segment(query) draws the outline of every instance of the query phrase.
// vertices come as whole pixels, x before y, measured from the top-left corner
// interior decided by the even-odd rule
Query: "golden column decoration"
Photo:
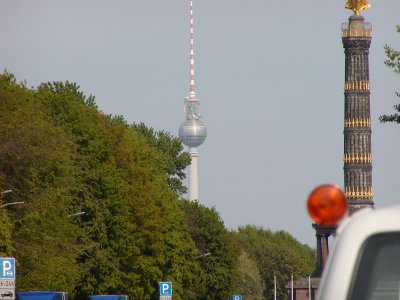
[[[345,8],[352,10],[357,15],[359,15],[362,10],[365,10],[371,7],[371,4],[366,0],[348,0],[345,6]]]

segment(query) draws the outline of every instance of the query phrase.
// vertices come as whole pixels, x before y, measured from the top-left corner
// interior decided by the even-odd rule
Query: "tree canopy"
[[[311,274],[315,266],[315,251],[309,247],[300,243],[288,233],[284,231],[271,232],[271,230],[246,224],[246,226],[240,227],[234,237],[242,250],[244,250],[249,259],[253,260],[258,269],[262,281],[261,285],[263,288],[263,297],[267,299],[272,299],[274,294],[274,276],[276,276],[277,286],[277,295],[279,299],[286,298],[287,294],[284,286],[290,281],[292,274],[296,280]],[[247,297],[253,299],[251,292],[258,290],[261,284],[257,282],[258,275],[255,270],[248,269],[246,273],[251,274],[254,285],[253,291],[246,286],[243,293],[250,293]],[[242,276],[242,280],[249,280]],[[247,267],[251,268],[250,263]]]
[[[275,233],[255,227],[242,227],[238,232],[227,230],[217,210],[182,198],[186,190],[184,185],[185,169],[190,163],[190,156],[185,152],[179,139],[164,131],[157,132],[144,124],[127,124],[123,117],[107,115],[99,110],[92,95],[86,96],[75,82],[52,82],[40,84],[37,88],[29,88],[23,83],[18,83],[11,73],[0,74],[0,179],[0,190],[14,191],[1,196],[1,204],[24,201],[24,205],[0,207],[0,256],[16,257],[17,269],[17,291],[42,290],[57,290],[69,292],[70,299],[85,299],[94,294],[127,294],[132,299],[159,299],[158,282],[173,281],[174,300],[194,300],[229,299],[232,293],[242,293],[253,299],[260,299],[269,294],[269,285],[272,274],[279,273],[281,282],[288,279],[289,274],[300,275],[309,272],[312,251],[296,242],[289,234],[281,232]]]
[[[400,51],[397,51],[385,44],[384,49],[385,53],[387,57],[387,59],[384,63],[395,72],[395,73],[400,74]],[[387,122],[392,122],[400,124],[400,104],[396,104],[394,107],[396,113],[389,115],[383,115],[379,117],[380,121],[384,123]],[[398,24],[397,28],[397,32],[400,33],[400,27]],[[399,96],[400,98],[400,94],[399,92],[395,92],[398,98]]]

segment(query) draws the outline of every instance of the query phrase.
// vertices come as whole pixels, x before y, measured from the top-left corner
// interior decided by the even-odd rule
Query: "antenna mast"
[[[188,98],[189,101],[195,101],[197,100],[195,92],[194,70],[194,39],[193,18],[193,0],[190,0],[190,92]]]
[[[184,111],[185,111],[187,119],[199,119],[201,116],[199,111],[200,103],[197,99],[195,89],[196,89],[194,77],[195,76],[194,63],[194,38],[193,5],[193,0],[190,0],[190,17],[189,15],[190,23],[190,80],[189,95],[185,99]]]

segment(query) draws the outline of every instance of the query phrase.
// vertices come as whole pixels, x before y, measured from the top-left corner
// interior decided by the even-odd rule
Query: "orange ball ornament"
[[[307,208],[308,212],[311,217],[318,225],[327,226],[331,226],[336,224],[345,214],[348,208],[346,197],[343,191],[336,185],[321,185],[313,190],[310,194],[308,198],[307,204]]]

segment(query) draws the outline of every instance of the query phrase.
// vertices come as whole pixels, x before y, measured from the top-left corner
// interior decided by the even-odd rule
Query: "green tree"
[[[387,55],[387,59],[384,63],[389,67],[396,73],[400,74],[400,51],[393,50],[390,46],[386,45],[384,47],[385,54]],[[387,122],[392,122],[400,124],[400,104],[398,104],[394,106],[396,113],[389,115],[383,115],[379,117],[380,121],[384,123]],[[398,24],[397,28],[397,32],[399,32],[400,34],[400,27]],[[396,95],[400,98],[400,93],[396,91]]]
[[[270,296],[269,282],[275,273],[283,274],[277,279],[281,287],[291,275],[309,274],[308,266],[311,253],[285,232],[273,233],[256,227],[244,227],[237,232],[228,232],[215,208],[208,208],[196,202],[178,200],[185,190],[182,182],[185,168],[190,162],[190,156],[185,152],[179,139],[164,131],[156,132],[142,124],[129,126],[122,116],[107,116],[97,109],[94,97],[84,95],[77,84],[68,82],[43,83],[36,89],[26,87],[24,83],[17,83],[13,74],[5,73],[0,76],[0,116],[2,123],[0,130],[0,188],[15,191],[1,201],[24,201],[25,205],[18,207],[5,207],[0,209],[0,255],[17,257],[18,290],[63,290],[69,292],[71,300],[85,299],[92,294],[127,294],[133,299],[158,299],[158,281],[172,281],[174,285],[174,300],[195,300],[228,299],[234,291],[255,299],[260,298],[260,292],[265,284],[264,296]],[[74,218],[70,215],[81,210],[86,214]]]
[[[271,230],[265,229],[258,227],[248,225],[239,228],[237,233],[234,235],[237,240],[237,244],[245,251],[246,251],[251,259],[256,262],[265,287],[264,292],[264,297],[268,299],[273,298],[274,289],[273,284],[275,275],[276,276],[277,286],[277,294],[279,299],[287,297],[287,293],[285,289],[285,284],[290,281],[292,274],[296,279],[310,275],[313,270],[315,263],[315,252],[307,246],[301,244],[288,233],[283,231],[272,232]]]
[[[11,220],[9,215],[5,209],[0,209],[0,229],[1,227],[0,236],[0,255],[1,257],[5,257],[10,256],[10,254],[15,252],[15,250],[12,244],[12,240],[13,224]]]
[[[263,298],[264,284],[259,270],[255,261],[251,259],[247,252],[242,249],[238,258],[238,273],[239,281],[237,285],[240,294],[246,299],[258,300],[262,300]]]
[[[162,279],[174,280],[175,299],[190,299],[196,285],[195,277],[192,273],[196,266],[194,244],[189,235],[184,217],[178,205],[178,194],[170,187],[168,179],[174,171],[166,168],[175,154],[179,155],[181,145],[167,133],[157,134],[156,146],[149,144],[149,138],[135,128],[128,126],[121,117],[110,117],[99,113],[92,96],[87,97],[80,92],[77,84],[56,82],[40,85],[39,90],[54,120],[72,136],[75,146],[74,164],[77,168],[74,175],[78,182],[74,189],[72,206],[74,210],[82,210],[87,212],[79,224],[82,230],[79,240],[84,247],[78,262],[83,268],[80,281],[75,290],[78,298],[83,299],[91,294],[114,293],[125,293],[136,299],[156,299],[158,283]],[[174,149],[168,149],[168,142]]]
[[[110,117],[99,111],[92,96],[85,96],[74,82],[57,82],[41,84],[37,89],[29,89],[22,83],[17,83],[13,74],[0,74],[0,115],[2,122],[0,129],[0,185],[3,190],[12,188],[14,193],[1,200],[8,201],[8,197],[17,197],[26,204],[18,209],[12,207],[0,209],[1,221],[1,235],[0,250],[4,256],[16,256],[18,267],[18,290],[63,290],[69,292],[71,299],[85,299],[92,294],[127,294],[134,299],[158,299],[158,281],[169,280],[174,282],[174,298],[181,300],[195,299],[198,285],[200,265],[196,248],[189,232],[185,214],[179,205],[178,192],[179,186],[183,186],[179,174],[188,163],[179,140],[164,132],[156,134],[155,144],[149,144],[149,137],[130,125],[120,116]],[[83,216],[72,217],[67,216],[80,211],[86,212]],[[171,184],[173,176],[177,181]]]
[[[235,287],[237,278],[235,273],[237,261],[236,258],[235,248],[224,225],[222,220],[215,208],[210,209],[196,202],[192,202],[184,200],[179,203],[185,212],[190,234],[196,246],[200,267],[200,271],[198,275],[200,279],[198,290],[197,299],[205,300],[220,299],[229,299]]]
[[[186,193],[187,189],[182,182],[186,177],[185,172],[185,168],[189,165],[191,160],[188,152],[182,152],[184,148],[179,138],[173,137],[170,133],[163,131],[154,132],[153,128],[148,128],[143,122],[138,124],[133,124],[131,127],[145,136],[150,146],[159,150],[162,157],[160,161],[161,167],[167,175],[168,183],[171,189],[175,191],[180,195]]]
[[[36,98],[37,94],[35,90],[27,89],[24,84],[17,84],[14,77],[6,72],[0,79],[0,116],[2,120],[2,125],[0,129],[0,151],[1,177],[2,185],[14,190],[10,197],[18,197],[19,201],[23,200],[25,204],[21,206],[2,209],[1,214],[5,215],[3,222],[4,237],[11,239],[12,247],[8,247],[4,250],[5,254],[16,257],[18,266],[18,288],[22,290],[31,289],[52,289],[57,288],[71,292],[79,277],[79,271],[74,262],[79,252],[79,247],[75,244],[77,228],[67,217],[69,204],[68,187],[73,185],[74,179],[70,172],[71,168],[70,145],[68,137],[62,129],[53,126],[51,119],[47,118],[44,107]],[[8,235],[8,230],[12,230],[12,234]]]

